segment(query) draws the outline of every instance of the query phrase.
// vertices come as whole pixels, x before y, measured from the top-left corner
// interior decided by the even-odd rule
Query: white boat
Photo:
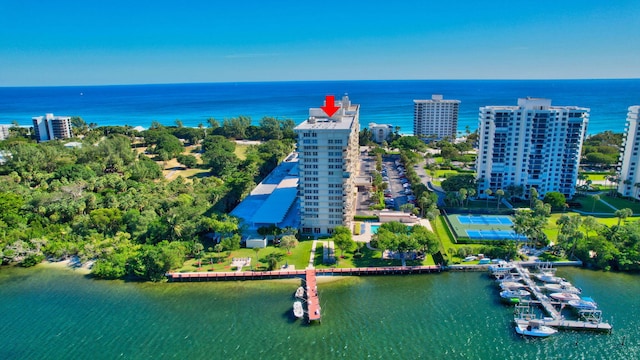
[[[522,298],[527,297],[531,294],[528,291],[524,290],[505,290],[500,292],[500,296],[503,300],[504,301],[508,303],[519,303]]]
[[[298,298],[303,298],[304,296],[304,287],[300,286],[301,287],[298,287],[295,293],[295,297]]]
[[[577,294],[565,292],[560,292],[556,293],[553,293],[549,295],[552,298],[556,300],[563,301],[580,300],[580,298]]]
[[[585,297],[576,300],[572,300],[568,302],[569,305],[579,310],[597,310],[598,307],[596,302],[591,298]]]
[[[522,281],[522,277],[520,275],[512,273],[504,273],[506,274],[502,274],[502,276],[498,275],[496,275],[496,282],[500,283],[503,282],[510,282],[508,281],[514,282],[518,282]]]
[[[536,274],[535,277],[541,281],[548,283],[554,283],[558,284],[566,280],[564,280],[564,279],[548,273],[539,273],[541,274]]]
[[[522,335],[538,337],[547,337],[556,333],[558,333],[556,329],[543,325],[543,323],[538,320],[531,320],[527,322],[525,321],[516,321],[516,325],[515,329],[518,334]]]
[[[504,261],[500,262],[496,264],[490,265],[488,267],[489,272],[493,275],[497,275],[511,272],[515,267],[513,264],[508,263]]]
[[[544,285],[543,287],[546,291],[561,292],[576,294],[580,294],[582,290],[572,285],[571,283],[567,282],[562,282],[558,284],[549,283]]]
[[[304,316],[304,312],[303,308],[302,303],[301,301],[295,301],[293,305],[293,310],[294,316],[298,318],[302,318]]]
[[[501,282],[500,285],[499,285],[502,290],[509,290],[520,289],[526,287],[526,285],[518,282],[510,281],[504,281],[506,282]]]

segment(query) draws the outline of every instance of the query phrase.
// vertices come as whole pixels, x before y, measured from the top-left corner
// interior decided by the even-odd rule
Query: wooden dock
[[[515,268],[516,270],[523,280],[534,297],[538,300],[540,304],[551,317],[555,320],[560,319],[561,315],[559,311],[551,304],[551,300],[544,294],[541,291],[537,284],[531,279],[530,275],[529,270],[517,265]]]
[[[608,332],[612,331],[612,327],[609,323],[603,322],[594,322],[571,320],[559,319],[555,320],[547,319],[538,319],[543,325],[563,329],[580,330],[604,331]],[[516,319],[515,322],[519,324],[528,324],[528,320],[520,319]]]
[[[252,271],[230,272],[199,272],[169,273],[165,274],[169,281],[214,281],[237,280],[253,280],[270,279],[293,278],[304,278],[306,275],[306,270],[279,270],[277,271]],[[412,266],[351,268],[338,268],[316,269],[316,276],[356,276],[379,275],[415,274],[434,273],[439,273],[444,269],[440,266],[435,265],[433,266]]]
[[[309,322],[314,321],[321,321],[321,308],[319,303],[319,299],[318,295],[316,277],[316,269],[310,268],[305,270],[306,296],[307,314]]]
[[[527,301],[522,302],[528,306],[532,304],[540,305],[547,313],[551,317],[546,317],[542,319],[537,319],[545,325],[561,329],[582,330],[605,331],[612,332],[612,327],[610,323],[601,321],[601,311],[598,310],[593,312],[598,312],[598,317],[587,317],[587,321],[571,320],[565,319],[555,306],[560,306],[561,311],[566,304],[553,300],[543,293],[535,281],[531,278],[529,270],[516,263],[515,268],[529,289],[535,300]],[[530,318],[515,318],[514,321],[518,324],[527,324]]]

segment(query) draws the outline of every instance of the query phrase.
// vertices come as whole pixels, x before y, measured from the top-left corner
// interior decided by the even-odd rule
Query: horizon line
[[[640,77],[631,77],[627,78],[621,77],[607,77],[599,78],[596,77],[592,78],[539,78],[535,79],[527,78],[510,78],[500,79],[480,78],[458,79],[334,79],[322,80],[318,79],[298,80],[267,80],[253,81],[249,80],[237,81],[214,81],[192,82],[168,82],[146,83],[124,83],[102,84],[78,84],[56,85],[22,85],[6,86],[0,85],[0,89],[17,88],[40,88],[63,87],[86,87],[129,86],[177,85],[195,85],[218,84],[255,84],[278,83],[293,83],[316,82],[382,82],[405,81],[499,81],[583,81],[606,80],[640,80]]]

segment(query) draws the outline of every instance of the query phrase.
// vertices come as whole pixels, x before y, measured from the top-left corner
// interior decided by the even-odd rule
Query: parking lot
[[[383,179],[388,185],[388,187],[385,191],[385,203],[389,209],[399,210],[402,205],[408,202],[415,202],[415,198],[411,190],[411,186],[404,174],[405,170],[403,166],[401,165],[398,157],[388,156],[383,158],[383,166],[382,173]]]
[[[399,156],[384,156],[382,166],[383,164],[382,174],[384,182],[388,184],[385,193],[385,204],[387,209],[399,210],[402,205],[408,202],[415,202],[415,198],[411,192],[411,186],[404,176],[404,169],[399,162]],[[358,192],[357,199],[357,214],[374,214],[369,208],[372,204],[371,194],[368,192]],[[360,160],[360,174],[371,176],[375,173],[375,157],[362,154]]]

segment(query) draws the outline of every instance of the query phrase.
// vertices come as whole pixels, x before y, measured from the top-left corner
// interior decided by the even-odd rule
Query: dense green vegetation
[[[611,131],[606,131],[589,137],[584,141],[582,151],[582,161],[583,163],[604,168],[607,168],[617,164],[619,159],[620,148],[622,144],[623,134],[621,133],[614,133]]]
[[[12,133],[12,137],[0,143],[0,148],[10,154],[0,170],[0,257],[3,263],[19,263],[24,266],[35,265],[45,257],[61,259],[77,256],[83,261],[96,260],[91,273],[100,278],[136,277],[159,281],[167,270],[181,267],[186,257],[200,257],[204,249],[214,246],[214,236],[221,238],[220,244],[225,251],[240,248],[239,220],[226,215],[241,199],[294,148],[293,121],[263,118],[259,127],[250,126],[250,118],[227,119],[220,127],[183,128],[177,120],[177,127],[167,127],[154,123],[148,131],[138,132],[127,126],[92,128],[77,119],[75,133],[82,134],[82,147],[69,148],[57,141],[36,144],[22,133]],[[181,176],[170,182],[163,179],[160,164],[175,157],[187,167],[203,166],[210,170],[208,177],[194,178],[189,184]],[[236,144],[225,137],[263,139],[263,144],[249,147],[244,160],[238,159],[234,152]],[[204,165],[198,165],[193,155],[182,155],[185,143],[200,144]],[[148,154],[139,154],[132,148],[132,141],[146,146]]]

